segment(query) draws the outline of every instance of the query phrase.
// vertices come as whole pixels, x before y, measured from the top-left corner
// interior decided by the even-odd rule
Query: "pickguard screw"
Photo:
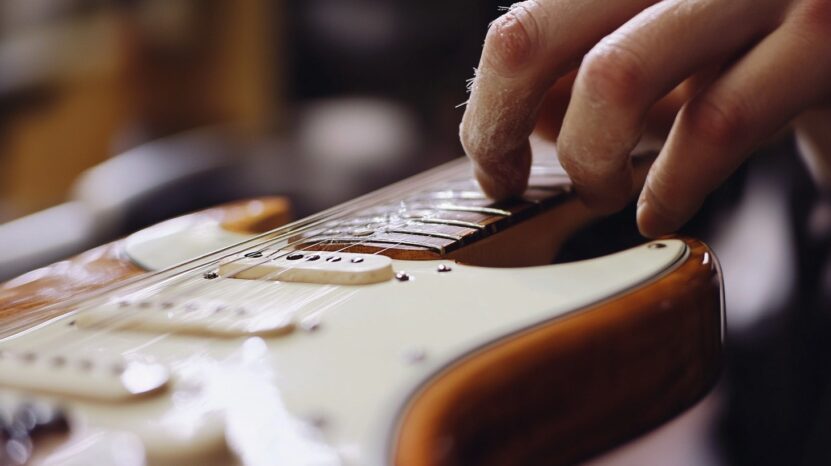
[[[437,271],[441,273],[445,272],[449,272],[453,269],[449,266],[445,264],[441,264],[437,267]]]
[[[116,363],[111,366],[112,375],[116,376],[120,376],[126,371],[126,367],[124,364],[120,363]]]
[[[406,364],[417,364],[422,362],[426,360],[427,356],[426,351],[421,348],[412,348],[405,351],[402,356]]]
[[[410,280],[411,276],[405,272],[399,272],[395,274],[395,279],[401,282],[405,282]]]
[[[661,249],[666,247],[667,246],[663,243],[652,243],[647,247],[650,249]]]
[[[218,273],[214,272],[208,272],[203,275],[203,277],[206,279],[210,280],[215,279],[219,277]]]
[[[322,415],[313,415],[315,416],[310,416],[308,420],[311,425],[318,429],[325,429],[328,425],[328,421],[326,417]]]

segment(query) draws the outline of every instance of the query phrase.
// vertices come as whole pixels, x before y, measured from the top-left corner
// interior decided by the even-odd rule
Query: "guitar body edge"
[[[685,238],[690,253],[677,269],[628,293],[501,340],[475,352],[448,367],[418,390],[403,412],[393,447],[394,462],[399,466],[429,466],[532,464],[569,465],[608,449],[654,427],[694,404],[710,390],[719,376],[723,337],[723,307],[721,278],[715,258],[704,243]]]

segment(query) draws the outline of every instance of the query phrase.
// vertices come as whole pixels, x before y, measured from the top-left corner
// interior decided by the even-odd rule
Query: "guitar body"
[[[709,390],[718,375],[723,337],[721,281],[714,255],[699,240],[669,237],[604,257],[574,263],[507,268],[494,266],[548,262],[557,245],[530,238],[518,246],[511,236],[554,224],[547,236],[559,242],[591,216],[565,192],[527,216],[519,207],[443,204],[432,208],[458,213],[522,218],[476,234],[456,248],[458,228],[473,221],[447,215],[422,217],[417,231],[410,222],[369,232],[350,230],[346,239],[342,229],[356,214],[335,220],[338,227],[272,229],[285,219],[285,206],[273,200],[231,206],[169,222],[70,261],[22,277],[0,287],[0,404],[11,414],[32,403],[60,411],[66,427],[43,438],[30,434],[27,458],[43,464],[258,464],[437,465],[571,464],[608,449],[663,422],[693,404]],[[453,243],[419,242],[427,236]],[[183,256],[205,256],[179,264]],[[446,229],[425,232],[427,224]],[[456,178],[439,176],[439,184]],[[375,208],[360,206],[361,215]],[[255,237],[252,230],[269,230]]]

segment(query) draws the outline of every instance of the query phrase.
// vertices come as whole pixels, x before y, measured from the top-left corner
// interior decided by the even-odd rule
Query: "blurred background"
[[[45,265],[170,217],[236,199],[261,195],[288,194],[299,217],[308,214],[463,154],[456,135],[466,97],[465,82],[476,65],[487,26],[505,3],[488,0],[236,0],[1,0],[0,5],[0,281]],[[831,197],[813,183],[798,155],[798,143],[785,134],[761,152],[715,195],[684,232],[705,238],[722,258],[727,291],[729,340],[726,371],[719,388],[693,410],[649,436],[595,462],[599,464],[744,465],[831,464],[828,443],[831,414],[828,379],[829,344],[828,294],[831,284],[827,250],[831,231]],[[595,255],[638,242],[631,208],[580,234],[565,251],[573,257]]]

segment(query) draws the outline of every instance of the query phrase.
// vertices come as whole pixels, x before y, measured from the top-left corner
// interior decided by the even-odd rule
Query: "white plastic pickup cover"
[[[169,371],[162,365],[128,361],[120,357],[82,356],[9,348],[1,348],[0,353],[0,386],[16,389],[69,397],[111,402],[123,401],[161,391],[167,386],[169,379]]]
[[[76,319],[76,325],[81,328],[100,327],[114,327],[120,329],[137,330],[158,333],[180,333],[226,337],[249,336],[275,336],[290,332],[295,327],[289,314],[271,308],[266,304],[258,306],[241,306],[215,300],[189,299],[182,302],[149,299],[136,301],[115,300],[103,305],[79,313]]]
[[[274,251],[265,253],[260,257],[251,257],[241,256],[221,265],[219,271],[220,277],[242,279],[341,285],[363,285],[388,281],[394,277],[391,259],[383,255],[317,251]]]

